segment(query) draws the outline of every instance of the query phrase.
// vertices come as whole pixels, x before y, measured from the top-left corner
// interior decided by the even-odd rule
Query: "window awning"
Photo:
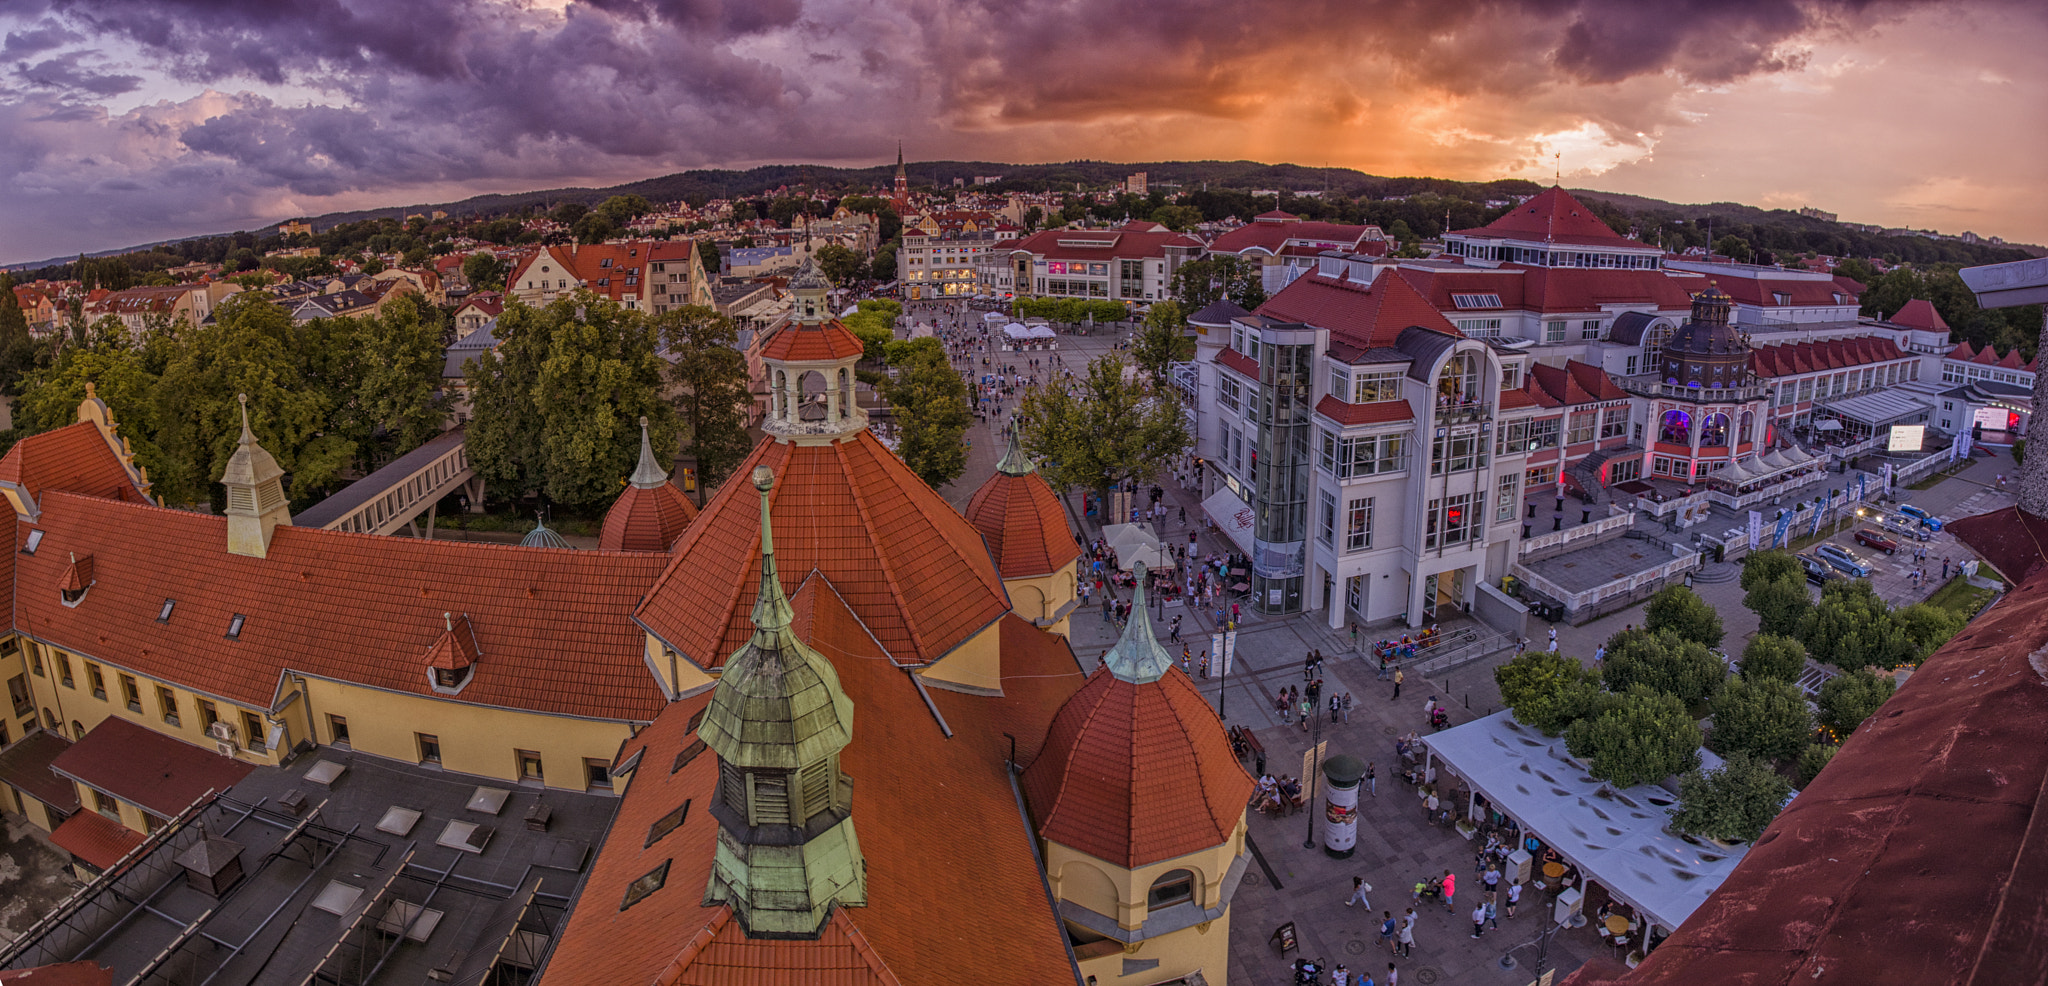
[[[1204,511],[1238,549],[1243,554],[1250,555],[1253,551],[1252,531],[1254,516],[1253,510],[1226,485],[1219,488],[1202,503]]]

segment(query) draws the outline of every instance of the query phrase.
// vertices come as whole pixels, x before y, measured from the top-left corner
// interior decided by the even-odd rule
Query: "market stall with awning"
[[[1550,737],[1515,720],[1506,711],[1420,738],[1439,767],[1464,780],[1477,794],[1614,896],[1666,931],[1677,928],[1718,888],[1740,861],[1748,847],[1693,842],[1667,831],[1668,809],[1676,806],[1676,795],[1652,783],[1620,790],[1587,774],[1585,768],[1567,754],[1563,737]]]

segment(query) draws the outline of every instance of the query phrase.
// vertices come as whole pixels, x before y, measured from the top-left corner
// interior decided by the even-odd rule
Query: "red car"
[[[1866,528],[1857,530],[1855,534],[1855,540],[1859,543],[1882,551],[1889,555],[1894,554],[1900,547],[1900,543],[1875,529]]]

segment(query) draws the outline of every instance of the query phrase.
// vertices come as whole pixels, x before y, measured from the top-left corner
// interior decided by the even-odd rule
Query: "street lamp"
[[[1322,719],[1321,710],[1321,692],[1312,683],[1310,691],[1313,693],[1308,712],[1313,718],[1310,767],[1302,781],[1305,791],[1314,791],[1311,785],[1318,776],[1320,769],[1319,759],[1320,751],[1319,745]],[[1314,849],[1313,832],[1313,825],[1315,818],[1315,799],[1312,795],[1307,806],[1307,823],[1303,849]]]
[[[1540,975],[1547,962],[1547,952],[1551,939],[1565,926],[1553,919],[1537,938],[1511,947],[1503,953],[1498,963],[1501,969],[1510,970],[1516,967],[1517,963],[1512,953],[1516,950],[1533,944],[1537,946],[1536,969]]]

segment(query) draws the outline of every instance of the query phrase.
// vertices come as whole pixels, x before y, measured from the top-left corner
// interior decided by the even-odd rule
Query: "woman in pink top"
[[[1455,906],[1453,900],[1455,889],[1455,874],[1447,868],[1442,881],[1443,898],[1448,909],[1455,912]]]

